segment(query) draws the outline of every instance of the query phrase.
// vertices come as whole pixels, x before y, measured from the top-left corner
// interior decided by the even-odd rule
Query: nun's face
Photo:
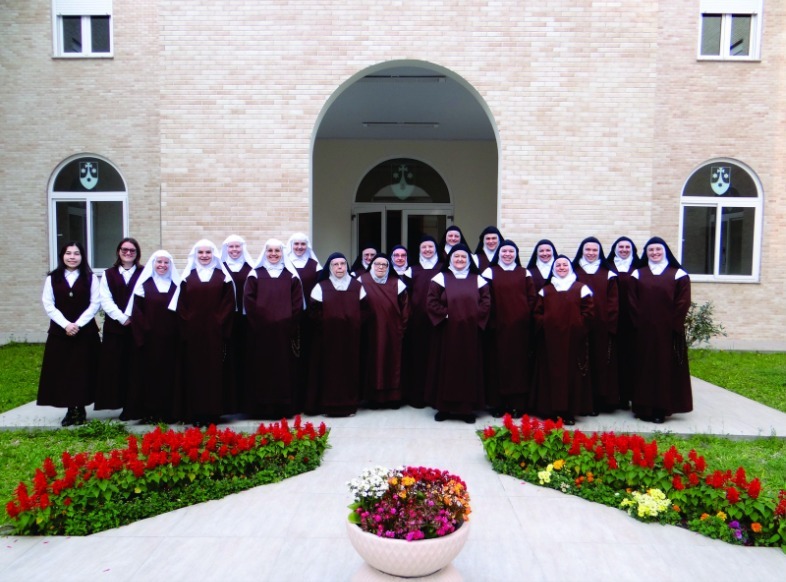
[[[448,245],[454,246],[461,242],[461,237],[460,233],[456,230],[449,230],[446,234],[446,241]]]
[[[599,255],[599,244],[592,242],[586,242],[583,247],[583,256],[585,260],[589,262],[593,262],[597,260]]]
[[[403,249],[397,249],[392,253],[392,257],[394,265],[398,267],[404,267],[407,263],[407,252]]]
[[[236,242],[231,242],[227,244],[227,252],[230,258],[235,260],[239,258],[242,254],[243,247],[242,243]]]
[[[283,255],[283,251],[281,246],[268,246],[265,251],[265,255],[268,262],[275,265],[279,263]]]
[[[500,242],[498,235],[492,233],[484,235],[484,243],[485,247],[491,251],[495,251]]]
[[[466,268],[469,260],[468,253],[462,250],[463,251],[457,251],[451,255],[451,264],[455,269],[460,271]]]
[[[384,277],[388,270],[389,266],[388,261],[382,258],[375,258],[372,263],[372,267],[374,275],[379,278]]]
[[[647,250],[647,256],[649,260],[655,263],[658,263],[662,261],[665,255],[665,250],[664,246],[660,244],[655,243],[648,245]]]
[[[500,248],[500,255],[499,255],[501,262],[506,265],[510,265],[515,261],[516,257],[516,248],[507,245]]]
[[[335,277],[339,279],[343,278],[347,272],[347,263],[345,259],[341,258],[336,258],[338,259],[333,259],[330,263],[330,268],[331,274]]]
[[[553,250],[551,246],[547,244],[542,244],[537,248],[537,253],[538,257],[541,262],[547,263],[551,261],[553,257]]]
[[[570,262],[565,258],[560,258],[555,261],[553,269],[555,274],[559,277],[562,278],[566,277],[570,272]]]
[[[431,241],[426,241],[420,244],[420,253],[422,257],[426,259],[430,259],[434,256],[436,252],[436,248],[435,244]]]
[[[304,255],[308,248],[306,241],[293,241],[292,245],[293,251],[296,256],[301,257]]]
[[[206,246],[207,247],[199,247],[197,250],[197,260],[201,265],[205,266],[210,265],[213,259],[213,254],[211,248]]]
[[[632,250],[632,246],[630,242],[626,240],[623,240],[618,242],[615,248],[615,252],[616,256],[626,261],[628,257],[630,257]]]
[[[154,262],[154,269],[157,274],[162,276],[166,275],[169,271],[170,267],[170,261],[168,257],[162,256],[157,256]]]
[[[82,261],[82,257],[81,253],[79,249],[76,245],[66,247],[63,257],[63,262],[67,270],[71,271],[76,270],[80,266]]]
[[[366,264],[370,264],[373,259],[376,255],[375,249],[371,248],[366,248],[368,249],[363,249],[362,254],[362,261]]]

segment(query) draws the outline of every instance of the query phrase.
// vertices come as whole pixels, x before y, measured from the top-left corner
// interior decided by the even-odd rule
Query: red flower
[[[324,436],[326,432],[326,426],[324,422],[323,422],[319,424],[319,429],[318,433],[320,437]]]
[[[509,413],[505,413],[503,417],[503,425],[506,429],[510,430],[513,425],[513,421],[511,416]]]
[[[733,486],[726,489],[726,498],[730,503],[735,504],[740,500],[740,495],[737,489]]]
[[[483,430],[483,435],[485,439],[491,438],[495,436],[495,428],[491,426],[490,426]]]
[[[685,485],[684,485],[680,476],[675,474],[672,481],[672,485],[676,490],[680,491],[685,489]]]
[[[760,479],[756,478],[750,482],[748,486],[748,496],[753,499],[757,499],[760,493],[761,489],[761,484]]]
[[[695,473],[690,473],[688,477],[690,485],[692,486],[696,486],[698,485],[700,481],[699,476]]]
[[[545,440],[545,434],[543,430],[541,429],[537,429],[534,433],[534,434],[533,438],[538,445],[542,445]]]
[[[9,501],[6,505],[6,511],[9,516],[13,519],[19,515],[20,511],[19,507],[13,502]]]
[[[743,467],[739,467],[735,474],[734,481],[737,486],[741,488],[746,488],[747,486],[746,473]]]
[[[612,456],[608,458],[608,464],[609,468],[614,470],[618,469],[618,464],[616,458]]]
[[[57,471],[51,458],[47,457],[44,461],[43,466],[44,472],[49,479],[53,479],[57,475]]]

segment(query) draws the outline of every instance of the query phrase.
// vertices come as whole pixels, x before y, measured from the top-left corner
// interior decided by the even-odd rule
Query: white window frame
[[[128,192],[74,192],[54,191],[54,184],[61,170],[72,161],[83,158],[97,158],[111,165],[117,170],[116,166],[103,157],[92,154],[81,154],[70,157],[59,164],[53,173],[48,188],[50,266],[54,270],[58,263],[58,255],[61,243],[57,239],[57,217],[56,206],[58,202],[86,202],[86,215],[85,250],[87,254],[87,259],[93,271],[97,274],[102,274],[106,268],[93,266],[93,231],[92,202],[122,202],[122,211],[123,238],[129,236],[129,221]]]
[[[722,238],[722,230],[720,221],[716,219],[714,246],[714,261],[712,274],[699,274],[689,273],[692,281],[697,282],[740,283],[758,283],[760,279],[760,269],[761,247],[763,224],[763,191],[761,183],[758,177],[749,167],[737,160],[726,158],[719,158],[706,161],[694,168],[686,180],[680,193],[679,240],[679,261],[683,261],[684,220],[686,207],[711,207],[716,209],[716,217],[720,218],[722,214],[722,209],[728,207],[755,209],[751,275],[724,275],[719,273],[720,269]],[[712,197],[694,196],[684,196],[685,186],[696,171],[711,164],[721,164],[730,163],[746,171],[755,183],[758,194],[756,198],[744,197],[725,198],[721,196]]]
[[[114,57],[113,8],[113,0],[52,0],[53,56],[57,58],[110,58]],[[63,16],[81,16],[82,51],[77,53],[73,52],[65,52],[64,45]],[[92,52],[92,16],[109,16],[109,52]]]
[[[700,12],[698,22],[698,36],[697,59],[705,61],[760,61],[761,50],[762,12],[763,0],[700,0]],[[729,49],[731,34],[732,20],[734,16],[751,16],[750,46],[749,55],[735,56],[729,53]],[[721,24],[720,55],[702,55],[703,16],[718,15],[722,17]]]

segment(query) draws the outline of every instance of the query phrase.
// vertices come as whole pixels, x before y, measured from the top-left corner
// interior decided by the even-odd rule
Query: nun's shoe
[[[468,414],[466,415],[461,415],[460,418],[465,421],[464,422],[469,424],[473,424],[476,422],[476,418],[475,414]]]
[[[76,424],[81,425],[86,423],[86,411],[85,407],[81,406],[83,407],[77,407],[76,412],[77,410],[77,413]]]
[[[435,421],[440,422],[447,420],[450,418],[449,414],[445,412],[437,412],[434,417]]]
[[[575,424],[575,419],[572,417],[565,417],[567,418],[563,418],[563,424],[567,426],[574,426]]]
[[[78,407],[70,407],[61,422],[61,427],[66,427],[75,425],[78,421]]]
[[[652,417],[651,422],[652,422],[656,424],[663,424],[665,420],[664,417],[655,415],[657,416],[655,416]]]

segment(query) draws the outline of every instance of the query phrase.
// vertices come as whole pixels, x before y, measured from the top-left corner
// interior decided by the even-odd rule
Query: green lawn
[[[786,413],[786,353],[734,352],[730,351],[690,350],[690,366],[691,374],[708,382],[722,387]]]

